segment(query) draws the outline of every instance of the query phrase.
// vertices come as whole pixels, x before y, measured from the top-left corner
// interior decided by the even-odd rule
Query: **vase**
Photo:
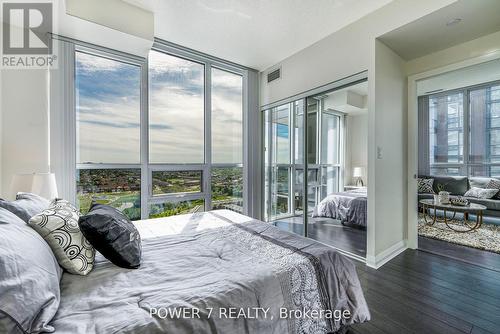
[[[434,196],[433,194],[434,204],[439,204],[439,195],[435,194]]]
[[[439,203],[442,204],[449,204],[450,202],[450,193],[445,191],[440,191],[438,195],[439,199]]]

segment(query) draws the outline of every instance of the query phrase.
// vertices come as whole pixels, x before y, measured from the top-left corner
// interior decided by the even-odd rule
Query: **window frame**
[[[462,141],[463,151],[462,162],[442,163],[429,163],[429,175],[443,175],[432,173],[432,169],[449,168],[458,168],[459,172],[459,175],[471,176],[473,167],[482,167],[490,171],[492,167],[500,167],[500,162],[493,163],[489,162],[470,162],[470,155],[471,151],[470,132],[471,91],[482,89],[486,89],[500,85],[500,80],[497,80],[488,82],[440,92],[432,94],[424,94],[420,96],[427,96],[428,98],[445,96],[462,93],[463,95],[463,113],[462,117],[463,127],[463,143]],[[486,126],[485,131],[489,134],[491,129],[499,129],[500,127],[496,127]],[[490,123],[491,116],[488,114],[488,123]],[[428,105],[427,109],[430,114],[430,109]],[[489,147],[496,146],[490,144]]]
[[[95,56],[133,65],[140,66],[140,164],[94,163],[76,163],[77,142],[76,141],[76,93],[71,97],[71,116],[66,120],[75,143],[71,149],[71,155],[74,159],[72,173],[76,173],[77,169],[141,169],[141,219],[149,219],[149,205],[167,202],[180,202],[186,200],[204,199],[205,210],[212,209],[211,168],[238,167],[243,169],[243,214],[249,214],[248,201],[249,182],[248,177],[248,112],[249,86],[248,81],[249,69],[160,40],[156,38],[151,50],[204,65],[204,163],[199,164],[181,163],[149,163],[149,73],[148,58],[141,57],[102,47],[81,42],[73,41],[74,46],[70,51],[70,91],[76,92],[76,52],[81,52]],[[211,77],[212,67],[221,70],[241,76],[242,80],[242,163],[212,163],[211,115],[212,111],[211,97],[212,92]],[[157,195],[152,195],[152,171],[191,171],[193,170],[202,171],[202,191],[195,193],[177,193]],[[77,204],[76,182],[73,183],[71,198]]]

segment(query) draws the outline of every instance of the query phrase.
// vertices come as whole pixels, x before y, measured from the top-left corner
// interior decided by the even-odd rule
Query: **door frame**
[[[408,201],[407,234],[407,247],[413,249],[418,249],[418,210],[413,210],[418,200],[417,180],[418,172],[418,108],[417,85],[418,81],[426,79],[449,72],[491,61],[500,60],[500,51],[495,51],[481,56],[471,58],[437,68],[414,74],[408,77],[408,154],[407,158],[408,164]]]

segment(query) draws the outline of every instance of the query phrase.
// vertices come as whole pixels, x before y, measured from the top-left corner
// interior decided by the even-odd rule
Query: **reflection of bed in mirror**
[[[359,227],[367,228],[367,188],[360,188],[331,194],[324,198],[314,209],[312,215],[313,218],[318,217],[326,217],[339,220],[344,224],[350,224]]]

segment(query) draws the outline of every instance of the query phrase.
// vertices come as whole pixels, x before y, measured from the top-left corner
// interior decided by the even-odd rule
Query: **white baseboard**
[[[375,256],[367,256],[366,261],[367,266],[375,269],[379,268],[401,253],[407,249],[407,240],[402,240]]]

